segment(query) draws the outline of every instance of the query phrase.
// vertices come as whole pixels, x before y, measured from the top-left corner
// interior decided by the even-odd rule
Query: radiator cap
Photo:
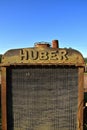
[[[50,44],[47,42],[37,42],[37,44],[36,42],[34,46],[37,47],[41,47],[45,48],[50,47]],[[52,40],[52,48],[56,49],[59,48],[59,44],[58,40]]]
[[[36,47],[40,47],[45,48],[50,47],[50,44],[47,42],[38,42],[33,45]]]

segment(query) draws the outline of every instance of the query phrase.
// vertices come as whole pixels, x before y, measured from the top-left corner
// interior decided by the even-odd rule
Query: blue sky
[[[50,42],[54,39],[58,39],[60,48],[69,47],[76,49],[80,51],[84,57],[87,57],[87,4],[86,0],[0,0],[0,54],[4,54],[7,50],[11,49],[20,48],[33,47],[34,43],[37,42],[43,41]]]

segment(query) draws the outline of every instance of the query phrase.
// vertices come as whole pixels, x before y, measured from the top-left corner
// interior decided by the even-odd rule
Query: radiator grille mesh
[[[69,67],[70,68],[64,67],[30,67],[26,68],[22,67],[23,68],[14,67],[13,68],[9,68],[7,71],[7,120],[7,124],[8,130],[76,130],[77,128],[77,114],[78,94],[78,72],[77,68]]]

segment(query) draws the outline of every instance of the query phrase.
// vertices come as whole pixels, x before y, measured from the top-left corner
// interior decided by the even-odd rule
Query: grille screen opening
[[[76,130],[77,128],[77,120],[78,91],[78,69],[75,67],[59,67],[45,66],[40,67],[36,66],[37,67],[30,66],[32,67],[9,67],[7,70],[7,129],[10,130]]]

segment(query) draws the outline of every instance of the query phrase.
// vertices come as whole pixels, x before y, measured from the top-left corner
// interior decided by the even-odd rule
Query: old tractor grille
[[[54,66],[56,67],[48,66],[32,66],[30,67],[11,67],[7,69],[7,126],[8,130],[76,130],[77,128],[77,118],[78,92],[78,69],[75,67],[60,67]]]

